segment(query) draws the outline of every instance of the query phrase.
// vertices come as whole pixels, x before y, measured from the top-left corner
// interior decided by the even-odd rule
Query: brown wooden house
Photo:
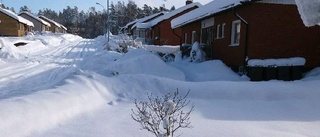
[[[172,27],[181,39],[180,46],[184,43],[191,44],[196,40],[205,45],[209,46],[211,50],[207,51],[213,59],[219,59],[236,71],[240,72],[244,70],[247,66],[248,61],[252,59],[276,59],[298,57],[303,57],[306,61],[305,67],[312,68],[320,66],[320,26],[305,27],[298,12],[295,0],[253,0],[249,1],[243,0],[235,0],[229,1],[219,0],[215,0],[203,6],[203,7],[190,12],[172,21]]]
[[[152,34],[147,37],[152,40],[154,45],[179,45],[180,43],[180,39],[172,30],[170,21],[174,19],[193,10],[202,6],[201,4],[197,2],[193,3],[192,2],[191,0],[187,0],[186,5],[175,10],[169,12],[148,22],[146,22],[144,23],[148,25],[143,25],[142,29],[148,29],[152,32],[149,33]]]
[[[51,24],[41,19],[35,15],[34,15],[31,13],[27,11],[22,11],[24,12],[19,13],[19,17],[20,16],[26,19],[27,19],[33,23],[34,24],[33,31],[39,31],[37,32],[45,31],[49,31],[50,25]]]
[[[17,15],[13,12],[9,10],[1,8],[0,9],[0,35],[3,36],[22,36],[27,34],[27,32],[32,31],[33,23],[24,18]]]
[[[67,30],[68,29],[59,23],[48,18],[44,16],[39,16],[39,18],[49,23],[50,23],[51,28],[50,26],[49,31],[53,32],[54,33],[66,33]]]

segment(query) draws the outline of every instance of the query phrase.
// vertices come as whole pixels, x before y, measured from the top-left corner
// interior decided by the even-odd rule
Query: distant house
[[[22,36],[27,34],[27,32],[32,31],[32,26],[33,28],[34,24],[28,20],[24,18],[19,16],[13,12],[9,10],[1,8],[0,9],[0,35],[3,36]]]
[[[180,44],[184,43],[191,44],[196,40],[210,48],[209,53],[213,59],[219,59],[236,71],[242,73],[248,65],[248,61],[255,59],[279,59],[286,58],[301,57],[306,60],[305,67],[312,68],[320,66],[320,26],[309,27],[305,27],[300,17],[294,0],[231,0],[227,1],[223,0],[214,0],[200,8],[192,11],[171,21],[171,25],[175,32],[177,32],[183,40]]]
[[[34,25],[34,26],[33,30],[36,31],[40,31],[38,32],[45,31],[49,31],[50,25],[51,27],[50,23],[47,22],[41,19],[35,15],[32,14],[32,13],[25,11],[20,13],[19,12],[19,16],[23,17],[23,18],[27,19],[33,23]]]
[[[140,19],[136,19],[136,20],[130,22],[125,25],[122,30],[124,31],[124,34],[126,34],[130,36],[134,35],[133,34],[133,30],[130,28],[136,23],[138,23],[136,22]]]
[[[139,19],[131,26],[131,30],[133,33],[133,38],[135,39],[139,39],[144,43],[151,44],[153,43],[151,39],[150,40],[151,34],[151,29],[146,28],[143,26],[149,26],[147,22],[151,21],[165,14],[167,12],[158,12],[160,13],[153,14],[149,16]]]
[[[197,2],[193,3],[192,0],[186,0],[186,5],[177,9],[164,14],[158,17],[147,22],[143,22],[143,23],[139,25],[137,23],[137,29],[149,29],[149,35],[146,37],[149,39],[153,42],[154,45],[179,45],[180,43],[180,38],[172,31],[170,21],[171,23],[171,20],[202,6],[201,4]]]
[[[49,30],[50,31],[54,33],[66,33],[67,29],[67,28],[57,22],[50,19],[44,16],[39,16],[40,19],[42,19],[47,22],[50,23],[50,27],[51,26]]]

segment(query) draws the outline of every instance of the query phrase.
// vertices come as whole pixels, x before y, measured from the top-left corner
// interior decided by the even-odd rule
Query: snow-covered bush
[[[201,62],[205,61],[205,53],[202,49],[199,43],[200,42],[195,42],[192,47],[190,54],[190,61],[193,62]]]
[[[179,95],[179,91],[177,89],[173,94],[169,93],[161,97],[154,97],[148,93],[148,101],[143,101],[137,102],[137,100],[134,101],[136,107],[136,111],[132,109],[132,113],[131,115],[133,119],[140,124],[142,128],[148,131],[153,133],[157,137],[173,137],[174,132],[181,128],[192,128],[191,123],[189,120],[191,112],[194,110],[194,105],[187,111],[182,110],[189,105],[190,101],[186,99],[189,92],[184,96]]]
[[[180,51],[176,53],[174,60],[175,62],[180,61],[182,61],[182,52]]]

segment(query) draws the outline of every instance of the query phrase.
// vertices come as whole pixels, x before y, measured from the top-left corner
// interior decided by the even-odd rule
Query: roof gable
[[[40,22],[45,25],[50,27],[51,26],[50,23],[47,22],[32,14],[33,13],[26,12],[22,12],[18,14],[20,15],[18,16],[20,16],[24,14],[30,17],[31,17],[36,20]]]
[[[192,3],[179,8],[175,10],[169,12],[163,15],[158,18],[154,19],[155,20],[150,21],[150,25],[151,27],[156,25],[161,22],[174,16],[178,14],[183,12],[184,11],[194,7],[202,7],[202,5],[200,3],[196,2],[194,3]]]
[[[238,6],[242,5],[243,2],[257,2],[264,3],[283,4],[294,4],[294,0],[213,0],[213,1],[205,5],[200,8],[196,9],[177,18],[171,21],[171,26],[173,29],[176,28],[183,26],[187,24],[204,18],[215,14],[232,8]]]
[[[132,29],[136,28],[134,27],[141,28],[140,26],[143,24],[150,24],[148,23],[144,23],[148,21],[148,22],[160,17],[161,16],[167,13],[168,12],[160,12],[155,14],[139,19],[138,20],[131,28]]]
[[[16,20],[21,23],[26,24],[26,25],[34,27],[34,24],[28,20],[24,18],[19,16],[13,12],[9,10],[1,8],[0,7],[0,12],[1,12]]]
[[[67,28],[59,23],[48,18],[44,16],[39,16],[39,18],[41,18],[55,25],[56,26],[64,29],[67,30]]]

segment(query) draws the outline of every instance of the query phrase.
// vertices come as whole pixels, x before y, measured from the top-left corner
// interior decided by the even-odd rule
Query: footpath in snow
[[[318,88],[320,81],[320,70],[316,69],[305,76],[303,80],[287,82],[281,81],[250,82],[234,73],[220,61],[216,60],[199,63],[191,63],[186,60],[167,63],[153,53],[142,49],[131,49],[125,54],[103,50],[106,42],[103,36],[90,40],[67,34],[46,34],[33,37],[15,38],[0,38],[0,131],[0,136],[19,137],[23,136],[38,137],[100,137],[104,136],[119,137],[131,136],[130,137],[152,136],[152,134],[140,129],[139,124],[131,119],[131,111],[134,107],[133,99],[145,100],[147,92],[160,96],[168,92],[174,91],[178,88],[183,94],[190,90],[189,98],[195,105],[195,110],[191,115],[192,129],[180,129],[177,134],[186,137],[210,137],[214,136],[235,137],[255,137],[259,136],[288,137],[320,136],[318,130],[320,126],[320,92]],[[23,47],[14,47],[13,44],[22,41],[29,43]],[[112,36],[111,40],[115,43],[120,39],[116,36]]]

